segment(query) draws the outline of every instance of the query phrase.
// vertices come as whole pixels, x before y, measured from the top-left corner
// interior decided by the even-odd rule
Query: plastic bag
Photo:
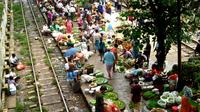
[[[17,70],[21,70],[25,69],[25,65],[24,65],[21,63],[19,63],[16,67]]]

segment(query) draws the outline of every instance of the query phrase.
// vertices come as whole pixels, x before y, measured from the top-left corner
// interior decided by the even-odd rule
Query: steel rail
[[[40,112],[43,112],[42,107],[40,95],[38,83],[37,82],[36,73],[33,60],[32,52],[29,51],[32,51],[30,45],[29,36],[28,35],[28,31],[26,25],[25,15],[23,5],[22,0],[20,0],[21,9],[22,9],[23,22],[26,35],[27,42],[28,46],[30,59],[32,68],[33,75],[35,83],[36,91],[38,100],[38,104],[39,106]]]
[[[64,105],[66,112],[69,112],[69,109],[67,105],[66,101],[62,92],[62,90],[58,80],[57,76],[55,72],[55,70],[53,66],[49,55],[47,49],[46,42],[45,44],[44,39],[39,28],[35,15],[31,4],[30,1],[31,0],[27,0],[30,8],[31,12],[32,15],[36,26],[39,34],[39,36],[42,41],[43,46],[47,57],[50,64],[50,66],[52,70],[54,77],[56,81],[57,86],[59,90],[60,95],[64,104]]]
[[[190,46],[185,43],[182,42],[181,44],[183,45],[187,48],[193,51],[195,51],[195,49],[194,48]]]

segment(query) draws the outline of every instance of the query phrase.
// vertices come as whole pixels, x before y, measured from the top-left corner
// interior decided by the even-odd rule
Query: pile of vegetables
[[[117,93],[113,92],[108,92],[103,95],[104,99],[109,99],[113,101],[113,100],[117,100],[118,98],[118,97]]]
[[[97,77],[95,81],[97,84],[97,85],[101,85],[109,82],[108,81],[106,78],[102,77]]]
[[[148,100],[147,103],[147,107],[148,109],[157,108],[161,108],[157,103],[158,100]]]
[[[94,76],[97,78],[90,84],[94,83],[97,85],[95,86],[100,85],[105,86],[107,89],[105,93],[104,92],[103,97],[105,100],[109,100],[111,101],[121,110],[125,109],[125,105],[126,106],[124,102],[120,100],[118,100],[118,94],[115,92],[113,92],[113,87],[111,85],[107,84],[108,82],[108,80],[104,77],[104,73],[99,71],[94,72],[96,73],[92,73],[88,75]],[[96,103],[96,99],[92,99],[88,102],[92,105],[95,105]]]
[[[120,100],[113,101],[113,103],[121,110],[125,109],[125,103],[124,102]]]
[[[105,86],[107,90],[105,91],[109,92],[113,91],[113,87],[111,85],[107,84],[103,84],[103,86]]]
[[[157,96],[154,92],[150,91],[146,91],[145,93],[144,91],[143,97],[145,100],[154,99],[155,99],[156,95]]]

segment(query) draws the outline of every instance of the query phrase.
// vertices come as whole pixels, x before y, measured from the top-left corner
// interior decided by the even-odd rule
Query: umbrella
[[[66,51],[64,54],[65,57],[69,57],[75,55],[77,51],[78,53],[79,49],[77,48],[71,48],[67,50]]]

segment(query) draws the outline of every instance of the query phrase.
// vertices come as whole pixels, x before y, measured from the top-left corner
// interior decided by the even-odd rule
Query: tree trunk
[[[162,69],[166,58],[165,45],[164,41],[165,39],[165,34],[164,34],[160,31],[159,30],[157,37],[158,47],[156,56],[159,69]]]
[[[157,17],[155,22],[156,22],[155,24],[157,28],[157,32],[156,32],[158,47],[156,56],[158,65],[158,67],[161,71],[163,68],[163,67],[166,57],[166,50],[165,46],[166,48],[165,43],[166,36],[165,32],[167,24],[166,26],[165,21],[165,20],[162,16],[161,17],[159,13],[161,13],[159,9]]]

